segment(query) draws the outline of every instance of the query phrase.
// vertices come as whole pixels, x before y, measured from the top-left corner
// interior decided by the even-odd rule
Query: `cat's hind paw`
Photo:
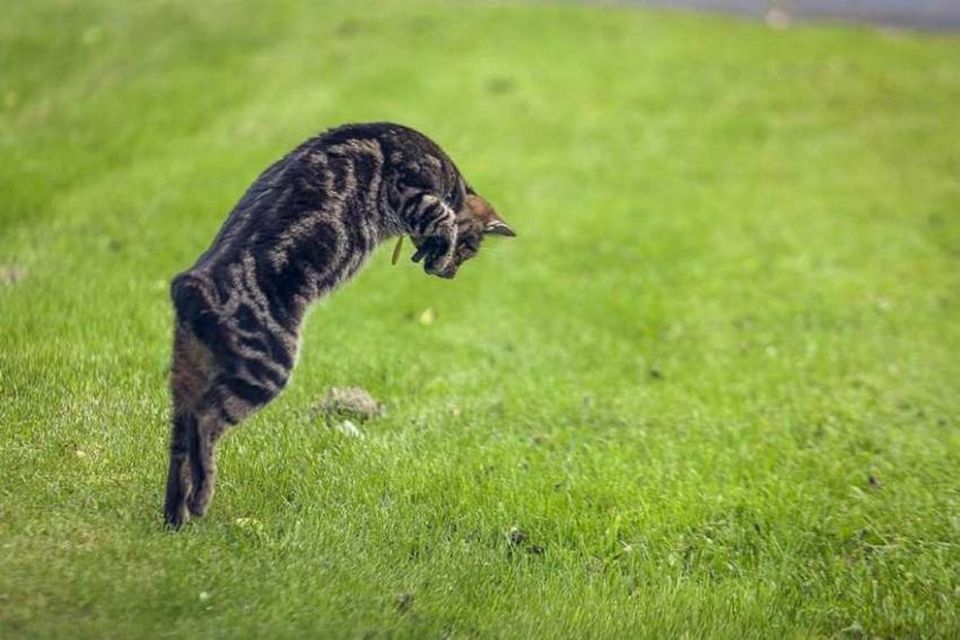
[[[185,501],[175,505],[166,504],[164,516],[166,527],[171,530],[178,530],[190,520],[189,511]]]

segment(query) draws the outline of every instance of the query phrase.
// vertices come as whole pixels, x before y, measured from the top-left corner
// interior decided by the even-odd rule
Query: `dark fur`
[[[215,486],[214,448],[225,431],[273,399],[285,387],[296,359],[300,328],[307,306],[355,274],[380,242],[400,234],[410,234],[417,248],[414,260],[424,260],[425,272],[450,279],[462,263],[476,254],[484,234],[514,235],[487,203],[472,191],[448,156],[433,142],[416,131],[393,123],[345,125],[308,140],[269,168],[254,182],[229,216],[214,241],[192,268],[172,279],[171,294],[176,314],[172,374],[173,419],[165,507],[166,522],[175,528],[207,511]]]

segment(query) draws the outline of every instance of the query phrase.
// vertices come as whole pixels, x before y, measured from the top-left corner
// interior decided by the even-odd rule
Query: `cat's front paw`
[[[455,261],[450,241],[443,237],[429,237],[421,243],[412,258],[415,263],[423,259],[424,271],[428,274],[448,279],[453,278],[456,274],[458,266]]]

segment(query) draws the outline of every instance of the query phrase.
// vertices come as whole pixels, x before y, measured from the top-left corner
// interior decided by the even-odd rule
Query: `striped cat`
[[[413,261],[422,261],[426,273],[452,279],[461,265],[476,254],[485,234],[515,235],[494,209],[471,189],[448,156],[426,136],[394,123],[344,125],[306,141],[261,174],[234,208],[211,245],[191,269],[173,278],[171,293],[176,314],[171,385],[173,413],[165,507],[165,521],[174,528],[207,511],[215,487],[214,449],[224,432],[276,397],[287,383],[297,355],[300,329],[307,306],[355,274],[379,243],[393,236],[410,235],[416,248]]]

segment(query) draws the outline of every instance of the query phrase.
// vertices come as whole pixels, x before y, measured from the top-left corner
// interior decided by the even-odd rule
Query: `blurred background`
[[[952,0],[627,0],[634,4],[640,5],[725,12],[765,18],[770,24],[781,26],[793,19],[840,19],[852,22],[870,22],[880,24],[945,30],[960,28],[960,4]]]
[[[951,637],[960,636],[960,422],[960,55],[955,2],[844,1],[712,2],[185,1],[17,0],[4,2],[0,47],[0,637],[270,636],[279,637]],[[407,261],[391,268],[389,247],[379,250],[358,278],[315,307],[306,326],[300,363],[284,395],[232,434],[221,448],[221,483],[210,515],[175,537],[161,530],[160,513],[169,419],[170,281],[208,246],[227,213],[259,172],[311,135],[340,123],[377,120],[407,123],[435,139],[518,233],[517,239],[490,243],[451,283],[428,277]],[[329,427],[316,408],[330,387],[362,386],[388,409],[350,436]]]

